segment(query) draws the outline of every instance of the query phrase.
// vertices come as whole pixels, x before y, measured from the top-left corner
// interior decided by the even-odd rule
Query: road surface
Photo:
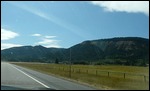
[[[95,90],[94,88],[81,84],[77,83],[67,80],[66,80],[52,76],[48,75],[35,71],[25,68],[18,66],[5,62],[1,62],[1,90],[17,89],[21,90],[22,89],[41,90],[46,90],[44,89],[52,90],[50,89],[59,90]]]

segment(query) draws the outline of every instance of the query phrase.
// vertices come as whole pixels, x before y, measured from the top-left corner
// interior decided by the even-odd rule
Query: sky
[[[68,48],[74,45],[82,42],[88,40],[104,39],[118,37],[138,37],[149,38],[149,1],[1,1],[1,50],[12,47],[22,46],[26,46],[30,45],[32,46],[41,45],[48,48],[52,47],[61,48]]]

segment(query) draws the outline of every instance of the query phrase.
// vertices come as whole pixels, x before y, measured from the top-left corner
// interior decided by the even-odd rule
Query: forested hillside
[[[64,48],[46,48],[42,46],[29,46],[15,47],[7,49],[1,51],[1,60],[13,61],[17,61],[34,62],[32,61],[39,62],[53,62],[58,61],[58,63],[68,63],[70,60],[70,56],[71,58],[72,63],[79,64],[111,64],[130,65],[134,65],[145,66],[148,62],[149,64],[149,39],[142,38],[136,37],[123,37],[121,38],[113,38],[107,39],[91,40],[85,41],[79,44],[78,44],[66,49]]]

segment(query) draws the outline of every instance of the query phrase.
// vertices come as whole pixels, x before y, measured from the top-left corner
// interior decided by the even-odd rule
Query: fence
[[[78,68],[71,68],[71,71],[72,75],[73,73],[84,74],[93,75],[100,76],[115,77],[126,79],[135,79],[133,78],[137,79],[140,78],[141,79],[142,77],[143,81],[147,82],[145,81],[149,80],[149,76],[147,76],[143,74],[132,73],[122,72],[108,71],[103,70],[91,69],[86,69],[82,68],[84,69]],[[50,67],[49,69],[53,70],[52,69],[63,71],[66,72],[69,72],[70,70],[69,68],[65,67]]]

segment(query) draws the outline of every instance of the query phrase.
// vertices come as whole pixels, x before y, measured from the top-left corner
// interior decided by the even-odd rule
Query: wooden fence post
[[[146,76],[144,74],[144,80],[146,83]]]
[[[97,74],[97,69],[96,71],[96,76]]]
[[[125,78],[125,72],[124,74],[124,80]]]

